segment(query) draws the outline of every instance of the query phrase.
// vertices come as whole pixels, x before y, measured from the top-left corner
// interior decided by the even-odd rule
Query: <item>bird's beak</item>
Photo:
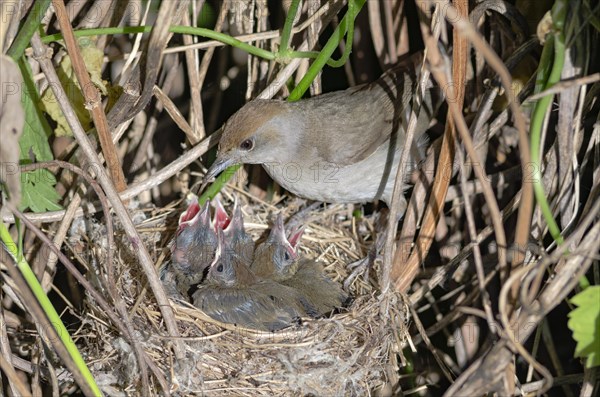
[[[224,230],[231,223],[231,219],[220,201],[217,196],[215,199],[215,213],[214,220],[213,224],[214,224],[215,231]]]
[[[277,216],[275,221],[271,229],[271,231],[267,240],[273,243],[282,244],[291,246],[286,236],[282,213],[280,212]]]
[[[300,226],[291,232],[289,238],[288,236],[288,241],[295,250],[298,243],[304,232],[305,228],[304,226]]]
[[[236,163],[235,159],[229,157],[225,155],[221,155],[223,156],[218,156],[212,165],[208,170],[205,176],[204,176],[202,184],[197,192],[202,192],[209,182],[213,179],[223,171]]]
[[[244,234],[243,214],[242,216],[241,208],[236,199],[233,211],[229,224],[225,227],[224,231],[226,234],[226,238],[229,234],[229,238],[230,237],[236,234]]]

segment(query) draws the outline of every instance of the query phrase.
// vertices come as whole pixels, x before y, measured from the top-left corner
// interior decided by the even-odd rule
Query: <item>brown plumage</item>
[[[282,284],[293,288],[297,290],[306,298],[308,302],[321,316],[329,313],[337,308],[343,307],[348,300],[349,296],[341,287],[340,284],[330,279],[325,275],[323,267],[319,263],[312,260],[301,260],[298,265],[296,272],[289,278],[281,281]]]

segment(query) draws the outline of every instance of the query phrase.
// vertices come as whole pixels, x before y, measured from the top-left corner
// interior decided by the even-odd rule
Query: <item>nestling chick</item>
[[[279,214],[267,240],[256,248],[255,256],[251,269],[257,274],[279,282],[283,285],[291,287],[299,292],[317,312],[320,316],[326,314],[337,308],[342,307],[349,297],[342,289],[339,284],[331,280],[325,275],[322,266],[316,262],[308,260],[300,260],[296,251],[297,244],[304,229],[296,230],[290,234],[290,239],[286,238],[282,216]]]
[[[257,246],[254,255],[254,259],[250,268],[257,276],[274,280],[279,281],[289,278],[296,272],[298,265],[298,255],[296,251],[296,247],[303,232],[303,228],[298,229],[290,235],[290,240],[286,236],[282,214],[279,213],[272,228],[267,240]]]
[[[224,124],[217,157],[204,178],[205,183],[233,164],[262,164],[266,171],[279,185],[301,197],[314,200],[339,203],[354,203],[369,202],[380,199],[390,204],[393,188],[410,113],[413,106],[413,97],[418,79],[415,65],[418,57],[412,57],[406,64],[395,67],[375,82],[294,102],[275,100],[254,100],[246,104]],[[423,155],[424,135],[440,103],[438,89],[430,87],[426,90],[418,118],[414,141],[405,172],[407,177]],[[400,202],[399,215],[405,212],[406,200]]]
[[[213,261],[218,242],[216,233],[211,223],[209,204],[205,204],[201,211],[195,199],[180,217],[178,229],[171,247],[171,262],[163,273],[163,281],[167,284],[174,280],[177,289],[184,297],[191,285],[199,283],[203,277],[204,271]]]
[[[237,202],[234,205],[233,213],[228,225],[224,230],[225,249],[229,250],[232,256],[232,261],[240,263],[247,267],[251,265],[254,253],[254,240],[245,232],[243,216],[240,207]]]
[[[341,287],[338,283],[328,278],[324,273],[323,267],[317,262],[310,260],[302,260],[297,267],[297,270],[292,277],[282,281],[282,284],[293,288],[297,290],[308,299],[309,304],[316,309],[320,315],[325,315],[336,309],[344,306],[348,300],[349,296]]]
[[[287,327],[296,322],[302,317],[315,315],[315,311],[295,289],[268,280],[264,280],[257,277],[245,266],[231,258],[230,252],[224,249],[223,236],[220,232],[217,254],[209,270],[206,280],[193,295],[193,304],[214,319],[224,322],[261,330],[274,331]]]

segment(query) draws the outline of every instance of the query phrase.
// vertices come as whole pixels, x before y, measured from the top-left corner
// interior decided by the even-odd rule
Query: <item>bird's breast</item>
[[[367,202],[390,197],[400,157],[400,147],[389,150],[389,141],[380,146],[372,155],[365,159],[348,165],[343,166],[323,161],[316,155],[263,164],[266,171],[277,183],[287,190],[301,197],[320,201],[342,203],[358,203]]]

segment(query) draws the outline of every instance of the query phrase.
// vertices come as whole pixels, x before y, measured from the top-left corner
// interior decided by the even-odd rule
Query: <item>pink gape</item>
[[[213,224],[216,232],[219,229],[224,230],[229,224],[231,220],[223,206],[218,198],[215,198],[215,215],[213,220]]]

